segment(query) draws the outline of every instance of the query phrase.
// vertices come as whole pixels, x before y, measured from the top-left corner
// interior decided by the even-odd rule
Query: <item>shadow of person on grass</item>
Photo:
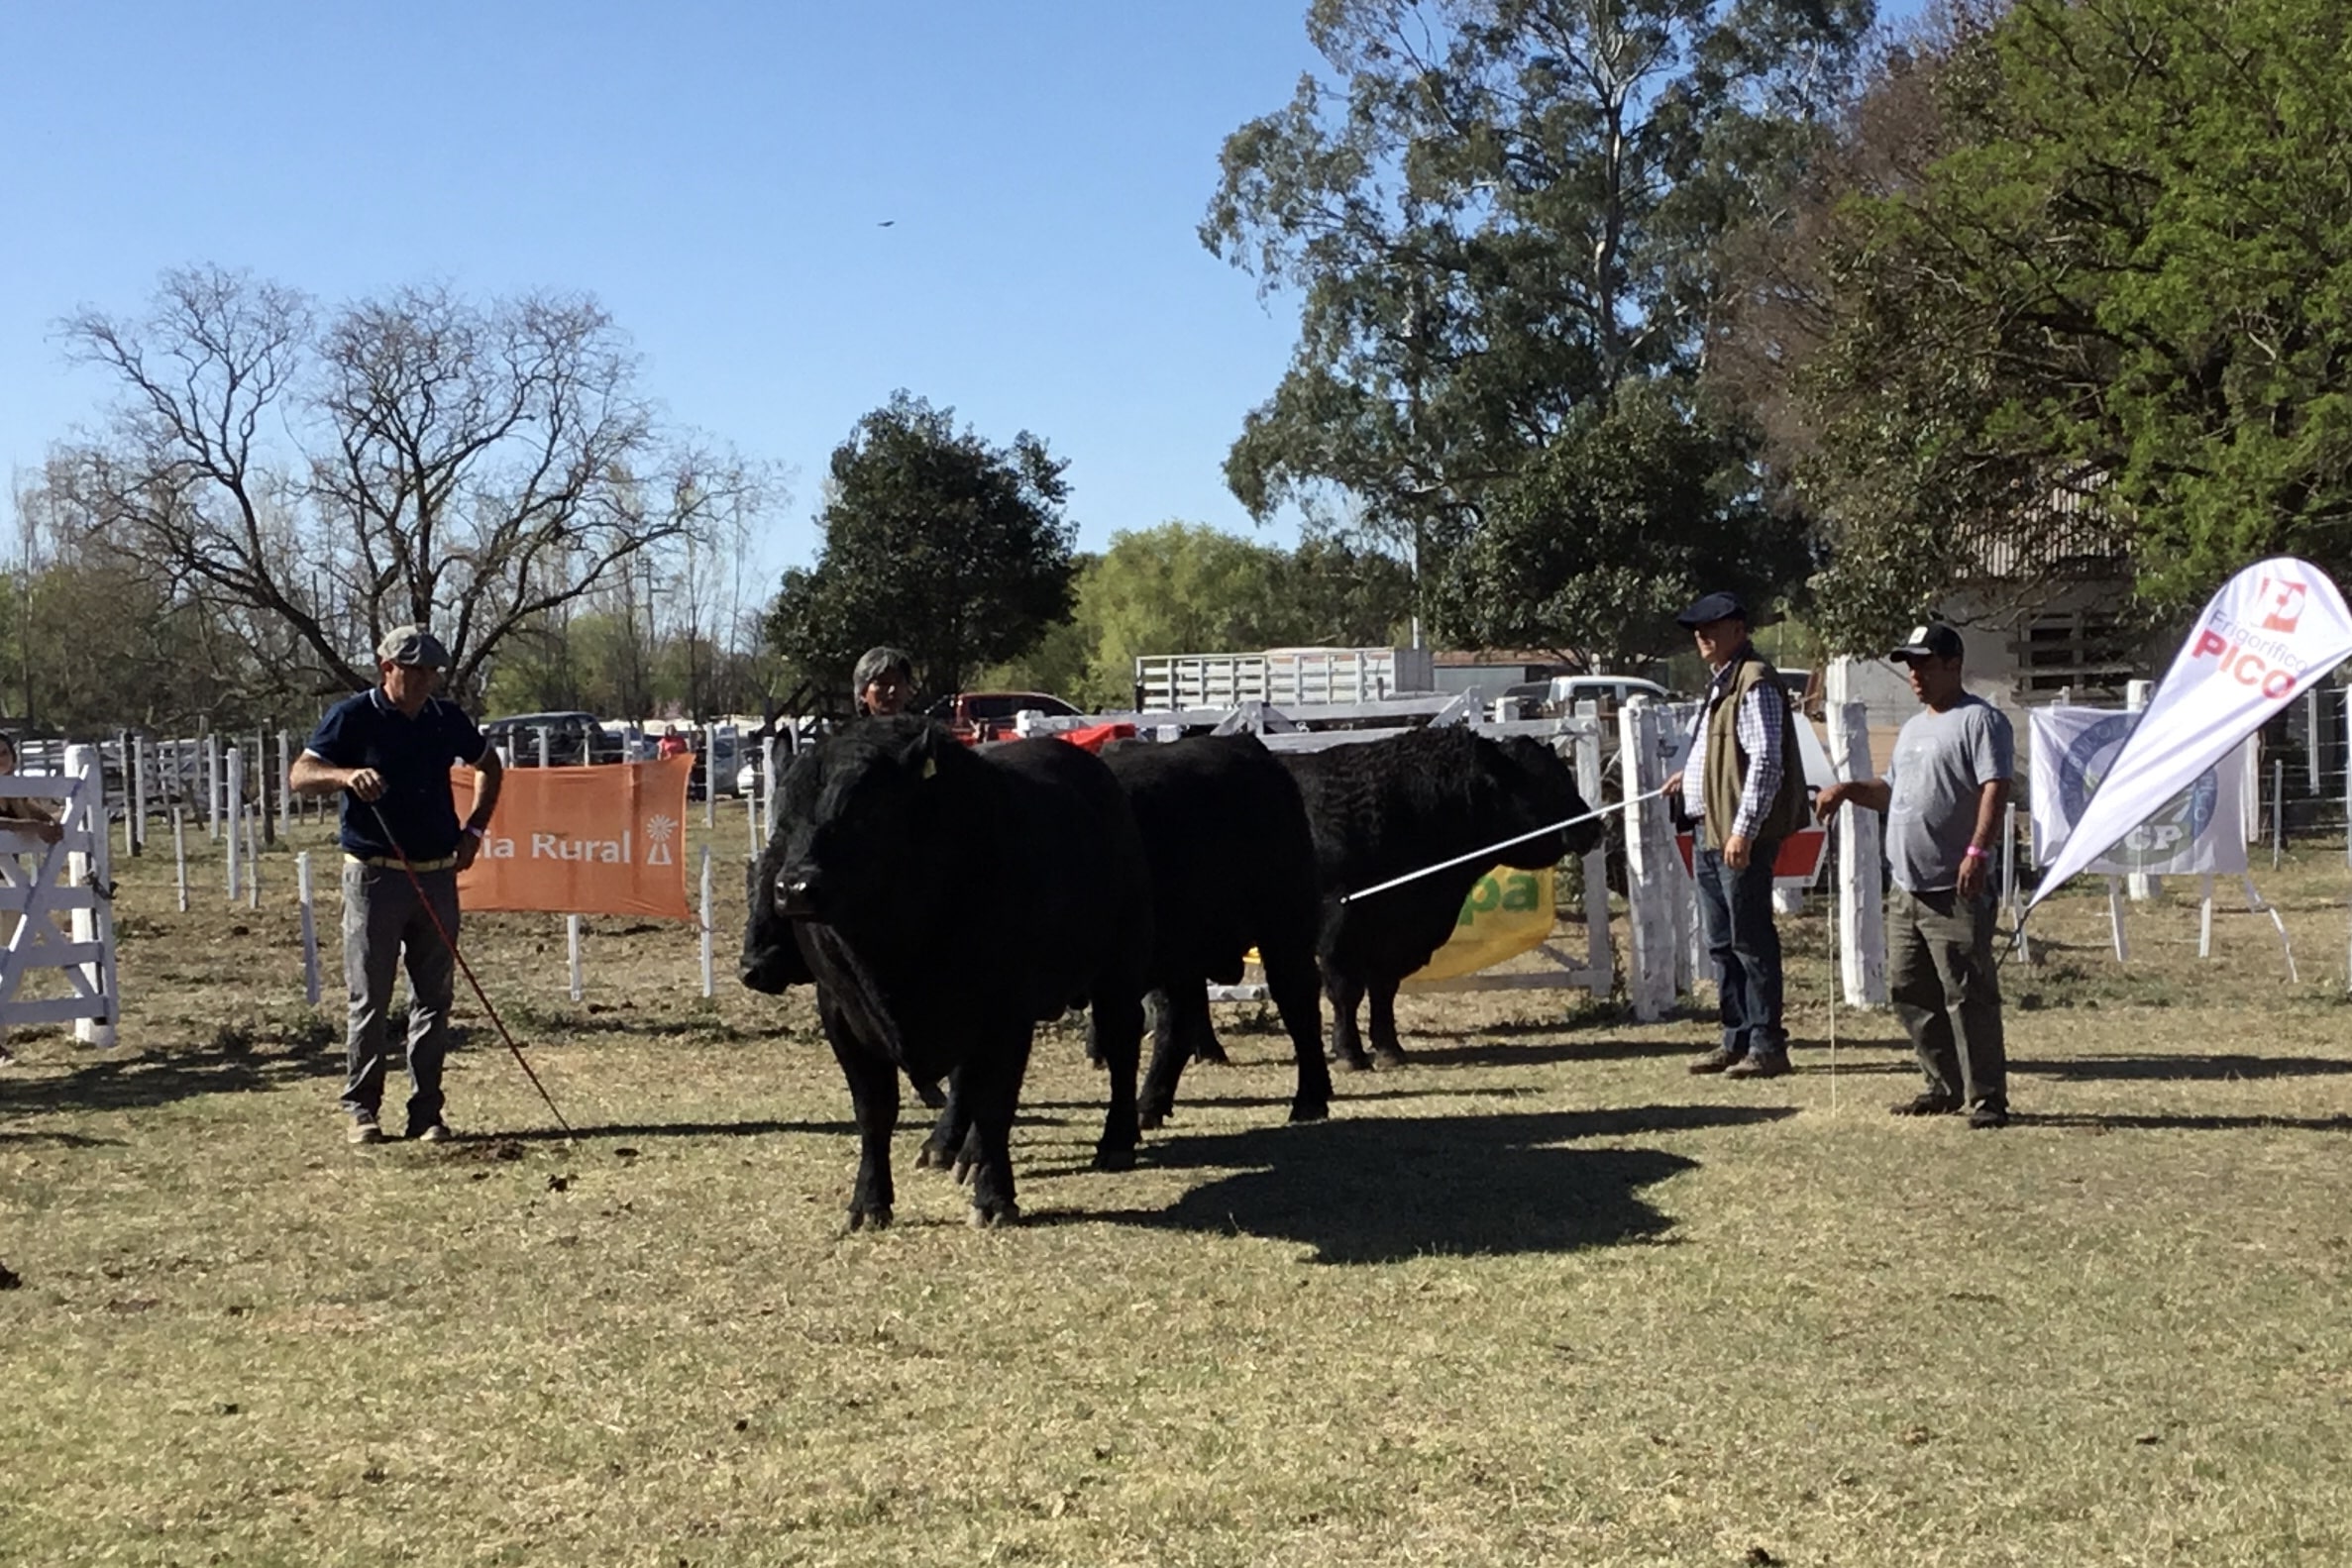
[[[2051,1077],[2068,1081],[2133,1080],[2227,1081],[2331,1076],[2352,1073],[2352,1059],[2309,1057],[2269,1057],[2244,1054],[2089,1057],[2039,1060],[2010,1058],[2009,1073]]]
[[[241,1093],[323,1078],[341,1079],[346,1067],[342,1049],[262,1050],[241,1037],[228,1037],[203,1045],[110,1054],[54,1075],[15,1077],[0,1090],[0,1101],[14,1111],[45,1111],[154,1108],[205,1095]]]
[[[1177,1140],[1145,1149],[1144,1163],[1154,1168],[1229,1171],[1193,1189],[1165,1210],[1076,1209],[1033,1216],[1037,1224],[1110,1221],[1150,1228],[1281,1238],[1312,1246],[1317,1263],[1389,1263],[1428,1254],[1472,1255],[1550,1253],[1662,1237],[1673,1223],[1641,1197],[1642,1190],[1698,1165],[1690,1157],[1648,1148],[1562,1148],[1562,1143],[1760,1123],[1795,1114],[1785,1106],[1652,1105],[1616,1109],[1445,1117],[1347,1118]]]
[[[2013,1124],[2107,1132],[2114,1131],[2225,1131],[2268,1130],[2352,1133],[2352,1114],[2303,1117],[2250,1114],[2056,1113],[2012,1113]]]

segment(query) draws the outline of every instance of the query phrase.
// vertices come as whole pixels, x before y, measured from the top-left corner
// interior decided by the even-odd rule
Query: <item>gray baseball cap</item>
[[[375,649],[378,661],[409,667],[427,667],[444,670],[451,666],[452,660],[445,646],[430,632],[418,625],[410,624],[396,627],[387,632]]]

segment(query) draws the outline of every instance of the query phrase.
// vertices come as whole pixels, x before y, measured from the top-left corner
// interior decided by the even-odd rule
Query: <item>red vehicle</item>
[[[926,715],[946,725],[959,739],[969,744],[1012,737],[1016,716],[1019,711],[1028,710],[1055,716],[1076,715],[1081,711],[1063,699],[1045,693],[1020,691],[962,692],[939,699],[925,709]]]

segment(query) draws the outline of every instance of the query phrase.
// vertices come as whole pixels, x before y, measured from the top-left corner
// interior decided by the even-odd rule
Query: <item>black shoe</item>
[[[1969,1114],[1969,1126],[1973,1129],[1996,1129],[2006,1127],[2009,1122],[2009,1114],[2004,1105],[1988,1103],[1977,1105]]]
[[[1751,1051],[1742,1059],[1725,1069],[1725,1077],[1740,1079],[1782,1077],[1791,1071],[1791,1064],[1785,1051]]]
[[[1724,1073],[1744,1059],[1744,1053],[1725,1046],[1720,1046],[1706,1054],[1691,1060],[1686,1066],[1692,1075],[1702,1075]]]
[[[1890,1107],[1892,1114],[1899,1116],[1921,1117],[1956,1113],[1962,1108],[1960,1100],[1929,1093],[1921,1095],[1911,1100],[1897,1103]]]

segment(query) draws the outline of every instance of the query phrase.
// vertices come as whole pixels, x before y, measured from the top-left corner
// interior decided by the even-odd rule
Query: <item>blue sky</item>
[[[1280,377],[1294,335],[1292,307],[1204,251],[1195,236],[1228,132],[1282,103],[1315,59],[1303,33],[1304,0],[907,0],[759,4],[416,0],[393,5],[38,3],[0,5],[0,470],[33,469],[51,442],[97,415],[105,386],[64,364],[53,323],[82,305],[135,314],[164,267],[199,261],[246,267],[334,303],[411,281],[440,278],[477,297],[546,286],[595,293],[643,355],[643,384],[677,420],[795,470],[792,497],[760,553],[767,568],[810,558],[822,466],[857,417],[902,387],[948,406],[994,441],[1030,429],[1066,459],[1084,544],[1177,517],[1245,532],[1251,523],[1224,487],[1220,465],[1243,415]]]

